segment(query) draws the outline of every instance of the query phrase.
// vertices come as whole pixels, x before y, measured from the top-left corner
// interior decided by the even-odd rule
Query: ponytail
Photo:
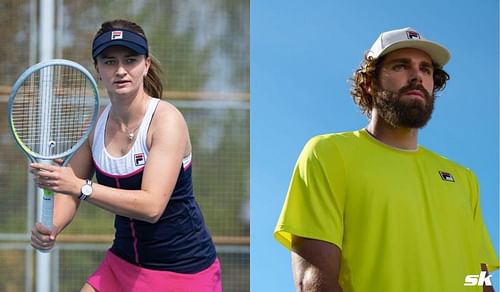
[[[162,98],[163,92],[163,86],[162,77],[163,73],[160,67],[159,62],[154,56],[150,54],[151,64],[147,74],[144,78],[144,89],[147,94],[153,97]]]

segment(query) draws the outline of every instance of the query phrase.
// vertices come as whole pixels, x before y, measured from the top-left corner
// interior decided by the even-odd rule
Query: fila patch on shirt
[[[439,171],[439,174],[442,179],[442,180],[450,182],[455,182],[453,175],[450,173],[442,171]]]
[[[135,166],[141,166],[145,164],[145,158],[143,153],[139,153],[134,155],[134,160]]]

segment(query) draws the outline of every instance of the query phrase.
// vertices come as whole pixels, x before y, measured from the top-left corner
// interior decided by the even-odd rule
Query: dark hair
[[[371,112],[374,104],[372,95],[367,90],[367,85],[371,85],[373,89],[377,89],[376,87],[378,84],[377,80],[380,69],[380,65],[385,57],[376,58],[365,56],[364,59],[359,68],[356,70],[351,78],[352,84],[350,92],[354,101],[365,115],[369,118],[371,118]],[[446,71],[436,64],[433,63],[434,92],[441,91],[445,88],[446,84],[450,77]]]
[[[144,78],[144,89],[147,94],[154,97],[162,98],[163,92],[162,71],[160,67],[159,61],[149,52],[149,56],[151,59],[151,65],[146,76]],[[95,35],[94,40],[104,33],[114,30],[118,29],[122,29],[131,31],[141,35],[147,40],[144,30],[137,24],[133,22],[127,20],[119,19],[114,20],[108,21],[102,23],[100,28]],[[96,64],[96,60],[94,57],[94,64]]]

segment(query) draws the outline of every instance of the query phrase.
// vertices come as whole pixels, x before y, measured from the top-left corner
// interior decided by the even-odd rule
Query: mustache
[[[418,90],[423,93],[426,100],[430,100],[431,96],[431,94],[420,84],[411,84],[401,88],[398,92],[398,96],[400,96],[410,91],[414,90]]]

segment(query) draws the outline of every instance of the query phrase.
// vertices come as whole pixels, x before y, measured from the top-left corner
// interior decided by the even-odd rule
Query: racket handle
[[[54,198],[54,194],[52,191],[46,190],[44,188],[43,194],[41,223],[48,229],[51,230],[53,229],[53,220]]]

